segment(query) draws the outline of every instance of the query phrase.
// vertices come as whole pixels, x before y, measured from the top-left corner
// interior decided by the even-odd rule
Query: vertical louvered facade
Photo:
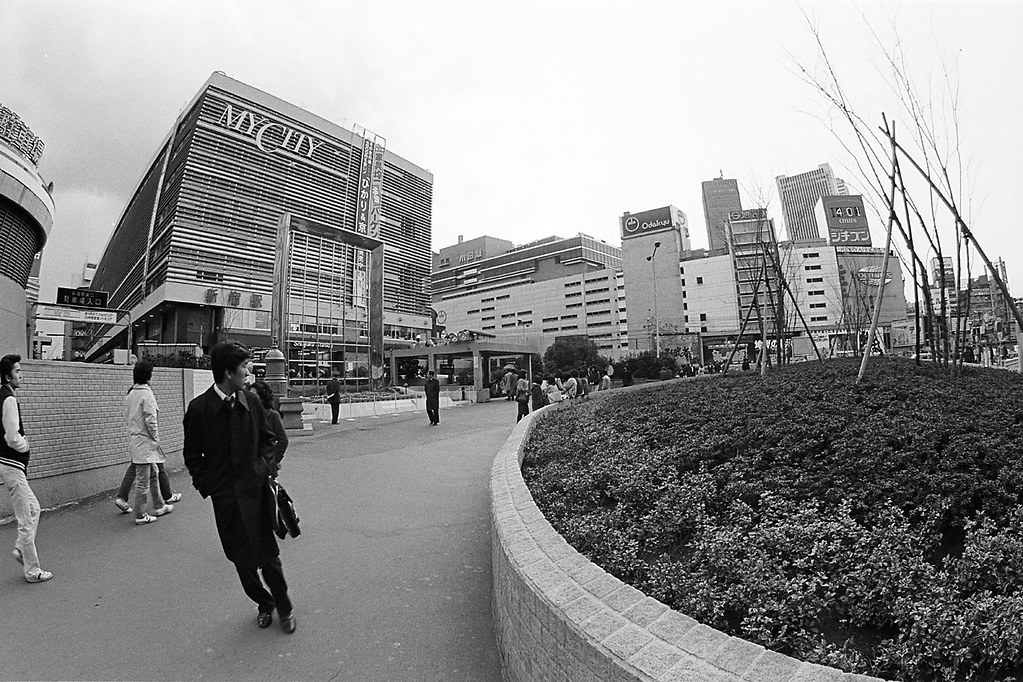
[[[282,215],[301,217],[338,230],[339,237],[359,231],[359,212],[369,191],[363,153],[378,152],[378,184],[371,189],[379,199],[377,221],[369,227],[385,245],[383,300],[385,335],[393,339],[411,338],[430,329],[428,282],[431,265],[432,174],[383,148],[383,140],[371,134],[349,130],[216,72],[184,111],[145,174],[113,234],[101,260],[93,286],[111,293],[111,306],[134,310],[140,323],[136,338],[165,343],[209,344],[218,338],[231,337],[258,348],[270,346],[270,315],[274,301],[274,269]],[[347,272],[333,273],[326,279],[340,286],[353,286],[354,272],[350,266]],[[296,321],[290,328],[298,335],[303,322]],[[352,263],[330,257],[324,263]]]

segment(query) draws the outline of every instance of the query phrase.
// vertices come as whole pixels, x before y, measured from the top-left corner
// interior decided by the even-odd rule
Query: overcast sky
[[[56,223],[44,253],[41,300],[48,300],[88,258],[98,258],[120,213],[178,113],[215,69],[345,126],[356,123],[387,138],[388,149],[434,172],[433,249],[485,234],[522,243],[553,234],[567,236],[580,231],[619,245],[618,215],[674,204],[688,214],[694,246],[707,245],[699,183],[723,173],[739,180],[744,207],[763,202],[781,226],[774,177],[810,170],[827,161],[857,194],[863,191],[852,160],[822,121],[828,116],[819,97],[794,74],[791,55],[811,66],[818,63],[801,9],[813,16],[862,115],[878,125],[881,112],[895,110],[877,72],[882,56],[866,28],[861,11],[884,37],[895,21],[920,84],[941,83],[942,63],[951,64],[960,80],[960,121],[974,230],[991,256],[1007,260],[1012,293],[1023,296],[1023,240],[1013,206],[1019,193],[1023,137],[1017,113],[1023,109],[1023,39],[1023,2],[881,3],[811,2],[571,2],[399,1],[347,2],[193,1],[23,2],[0,0],[0,103],[12,108],[47,143],[39,171],[55,183]],[[883,243],[883,226],[874,220],[874,244]]]

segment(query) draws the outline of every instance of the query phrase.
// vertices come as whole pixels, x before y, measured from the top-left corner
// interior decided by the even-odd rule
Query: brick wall
[[[28,476],[42,507],[48,508],[90,496],[117,486],[129,460],[125,424],[125,396],[132,383],[132,367],[122,366],[26,360],[22,362],[23,384],[18,393],[22,419],[32,449]],[[182,452],[183,440],[182,421],[186,402],[208,388],[213,378],[210,371],[166,368],[155,368],[151,383],[159,408],[160,437],[171,469],[183,467]],[[0,495],[0,517],[11,514],[8,495]]]
[[[572,548],[549,524],[536,505],[521,475],[522,443],[535,422],[551,407],[529,414],[517,426],[495,459],[491,474],[491,504],[494,623],[506,681],[515,682],[558,680],[613,682],[635,680],[666,682],[865,682],[878,679],[796,660],[708,627],[621,582]],[[644,390],[638,386],[625,390]]]

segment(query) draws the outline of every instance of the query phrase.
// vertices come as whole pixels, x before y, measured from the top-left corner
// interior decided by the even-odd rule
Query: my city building
[[[822,196],[847,195],[848,191],[845,181],[835,176],[829,164],[825,163],[820,165],[817,169],[791,176],[781,175],[776,178],[778,193],[787,233],[788,240],[795,242],[812,241],[822,238],[818,221],[816,217],[815,207]]]
[[[28,341],[35,335],[31,322],[30,299],[38,298],[38,281],[39,255],[52,228],[54,216],[54,203],[51,196],[52,184],[44,181],[37,167],[45,145],[12,110],[0,104],[0,347],[6,352],[27,353],[31,348]],[[34,271],[34,283],[29,283]]]
[[[585,335],[594,341],[605,355],[616,358],[629,351],[621,249],[580,233],[568,239],[554,236],[511,248],[509,242],[488,237],[482,237],[442,248],[435,257],[436,267],[431,278],[432,298],[438,321],[449,333],[470,330],[494,336],[499,341],[531,346],[541,353],[559,337]]]
[[[217,341],[230,338],[262,351],[277,344],[286,355],[292,384],[321,382],[335,372],[348,379],[382,375],[384,346],[406,345],[432,329],[427,286],[431,269],[432,173],[388,150],[384,139],[359,127],[345,128],[216,71],[183,110],[146,169],[113,232],[98,265],[92,288],[110,293],[110,306],[130,313],[132,347],[139,342],[207,348]],[[88,357],[97,361],[129,343],[125,330],[112,329],[109,336],[91,346]]]

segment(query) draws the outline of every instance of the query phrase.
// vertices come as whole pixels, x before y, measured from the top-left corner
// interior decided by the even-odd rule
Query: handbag
[[[299,524],[300,520],[295,509],[293,500],[281,484],[274,478],[267,478],[273,502],[273,512],[272,521],[275,534],[282,540],[289,534],[292,538],[297,537],[302,533]]]

